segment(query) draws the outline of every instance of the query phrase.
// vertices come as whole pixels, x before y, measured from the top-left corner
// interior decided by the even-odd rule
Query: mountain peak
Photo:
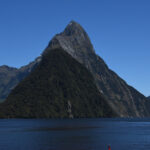
[[[74,21],[71,21],[67,26],[64,31],[63,34],[68,35],[66,36],[70,36],[76,34],[85,34],[83,35],[87,36],[86,32],[84,30],[81,25]]]
[[[56,48],[61,48],[67,52],[73,57],[77,59],[79,62],[84,63],[83,60],[86,61],[87,61],[87,55],[95,54],[95,52],[90,40],[88,36],[88,35],[80,24],[74,21],[71,21],[66,27],[63,32],[54,36],[54,37],[50,42],[48,46],[44,52],[45,55],[48,51],[49,51]]]
[[[67,26],[75,26],[73,27],[77,26],[80,26],[80,24],[73,20],[71,20]]]
[[[73,20],[72,19],[68,25],[71,24],[69,25],[73,24],[76,25],[74,24],[78,25],[80,24],[75,21]]]

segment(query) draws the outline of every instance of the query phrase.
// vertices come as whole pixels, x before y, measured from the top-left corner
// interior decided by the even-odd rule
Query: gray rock
[[[93,47],[87,34],[84,30],[77,22],[71,21],[62,33],[58,34],[52,39],[43,53],[43,55],[52,49],[57,48],[62,48],[72,56],[78,61],[88,68],[89,71],[93,74],[95,81],[96,85],[100,92],[102,94],[106,97],[107,101],[116,113],[121,117],[141,117],[150,116],[150,111],[149,109],[150,105],[146,97],[135,89],[129,85],[114,72],[110,70],[102,58],[97,55],[96,54]],[[33,70],[36,65],[41,61],[41,57],[28,65],[21,68],[20,69],[12,68],[5,66],[0,67],[0,78],[1,76],[0,85],[0,100],[4,100],[13,88]]]
[[[150,114],[145,104],[146,102],[146,97],[135,89],[129,85],[114,72],[108,68],[108,67],[105,63],[102,58],[97,55],[96,54],[94,50],[90,40],[87,34],[84,30],[79,24],[72,20],[62,33],[56,35],[50,42],[48,46],[45,50],[43,54],[45,54],[52,49],[57,47],[57,48],[61,47],[78,61],[88,68],[93,75],[95,79],[95,82],[100,92],[103,93],[107,100],[109,104],[117,114],[121,117],[140,117],[149,116]]]

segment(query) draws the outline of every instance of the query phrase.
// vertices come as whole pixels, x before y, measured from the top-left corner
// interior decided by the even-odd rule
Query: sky
[[[38,56],[40,55],[54,35],[63,31],[66,25],[72,20],[73,20],[81,24],[88,34],[91,40],[97,54],[104,59],[110,69],[114,71],[130,85],[137,89],[146,96],[150,95],[150,54],[150,0],[0,0],[0,65],[6,65],[19,68],[20,67],[27,64],[32,61]]]

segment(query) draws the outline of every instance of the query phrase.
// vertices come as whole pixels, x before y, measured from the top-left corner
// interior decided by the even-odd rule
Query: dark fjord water
[[[150,119],[122,119],[124,120],[116,119],[77,119],[71,120],[67,119],[63,120],[52,120],[54,119],[46,120],[41,119],[36,120],[32,119],[26,119],[22,120],[18,119],[7,120],[3,119],[5,120],[0,120],[0,150],[107,150],[107,145],[110,144],[112,149],[113,150],[150,150]]]

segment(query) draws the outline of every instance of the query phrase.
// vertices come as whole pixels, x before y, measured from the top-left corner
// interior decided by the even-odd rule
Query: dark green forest
[[[55,49],[44,55],[40,63],[24,80],[20,82],[7,98],[5,102],[0,105],[0,117],[3,118],[64,118],[73,117],[77,118],[86,117],[111,117],[115,115],[105,100],[105,99],[99,92],[95,84],[94,78],[91,74],[83,65],[78,62],[62,49]]]

